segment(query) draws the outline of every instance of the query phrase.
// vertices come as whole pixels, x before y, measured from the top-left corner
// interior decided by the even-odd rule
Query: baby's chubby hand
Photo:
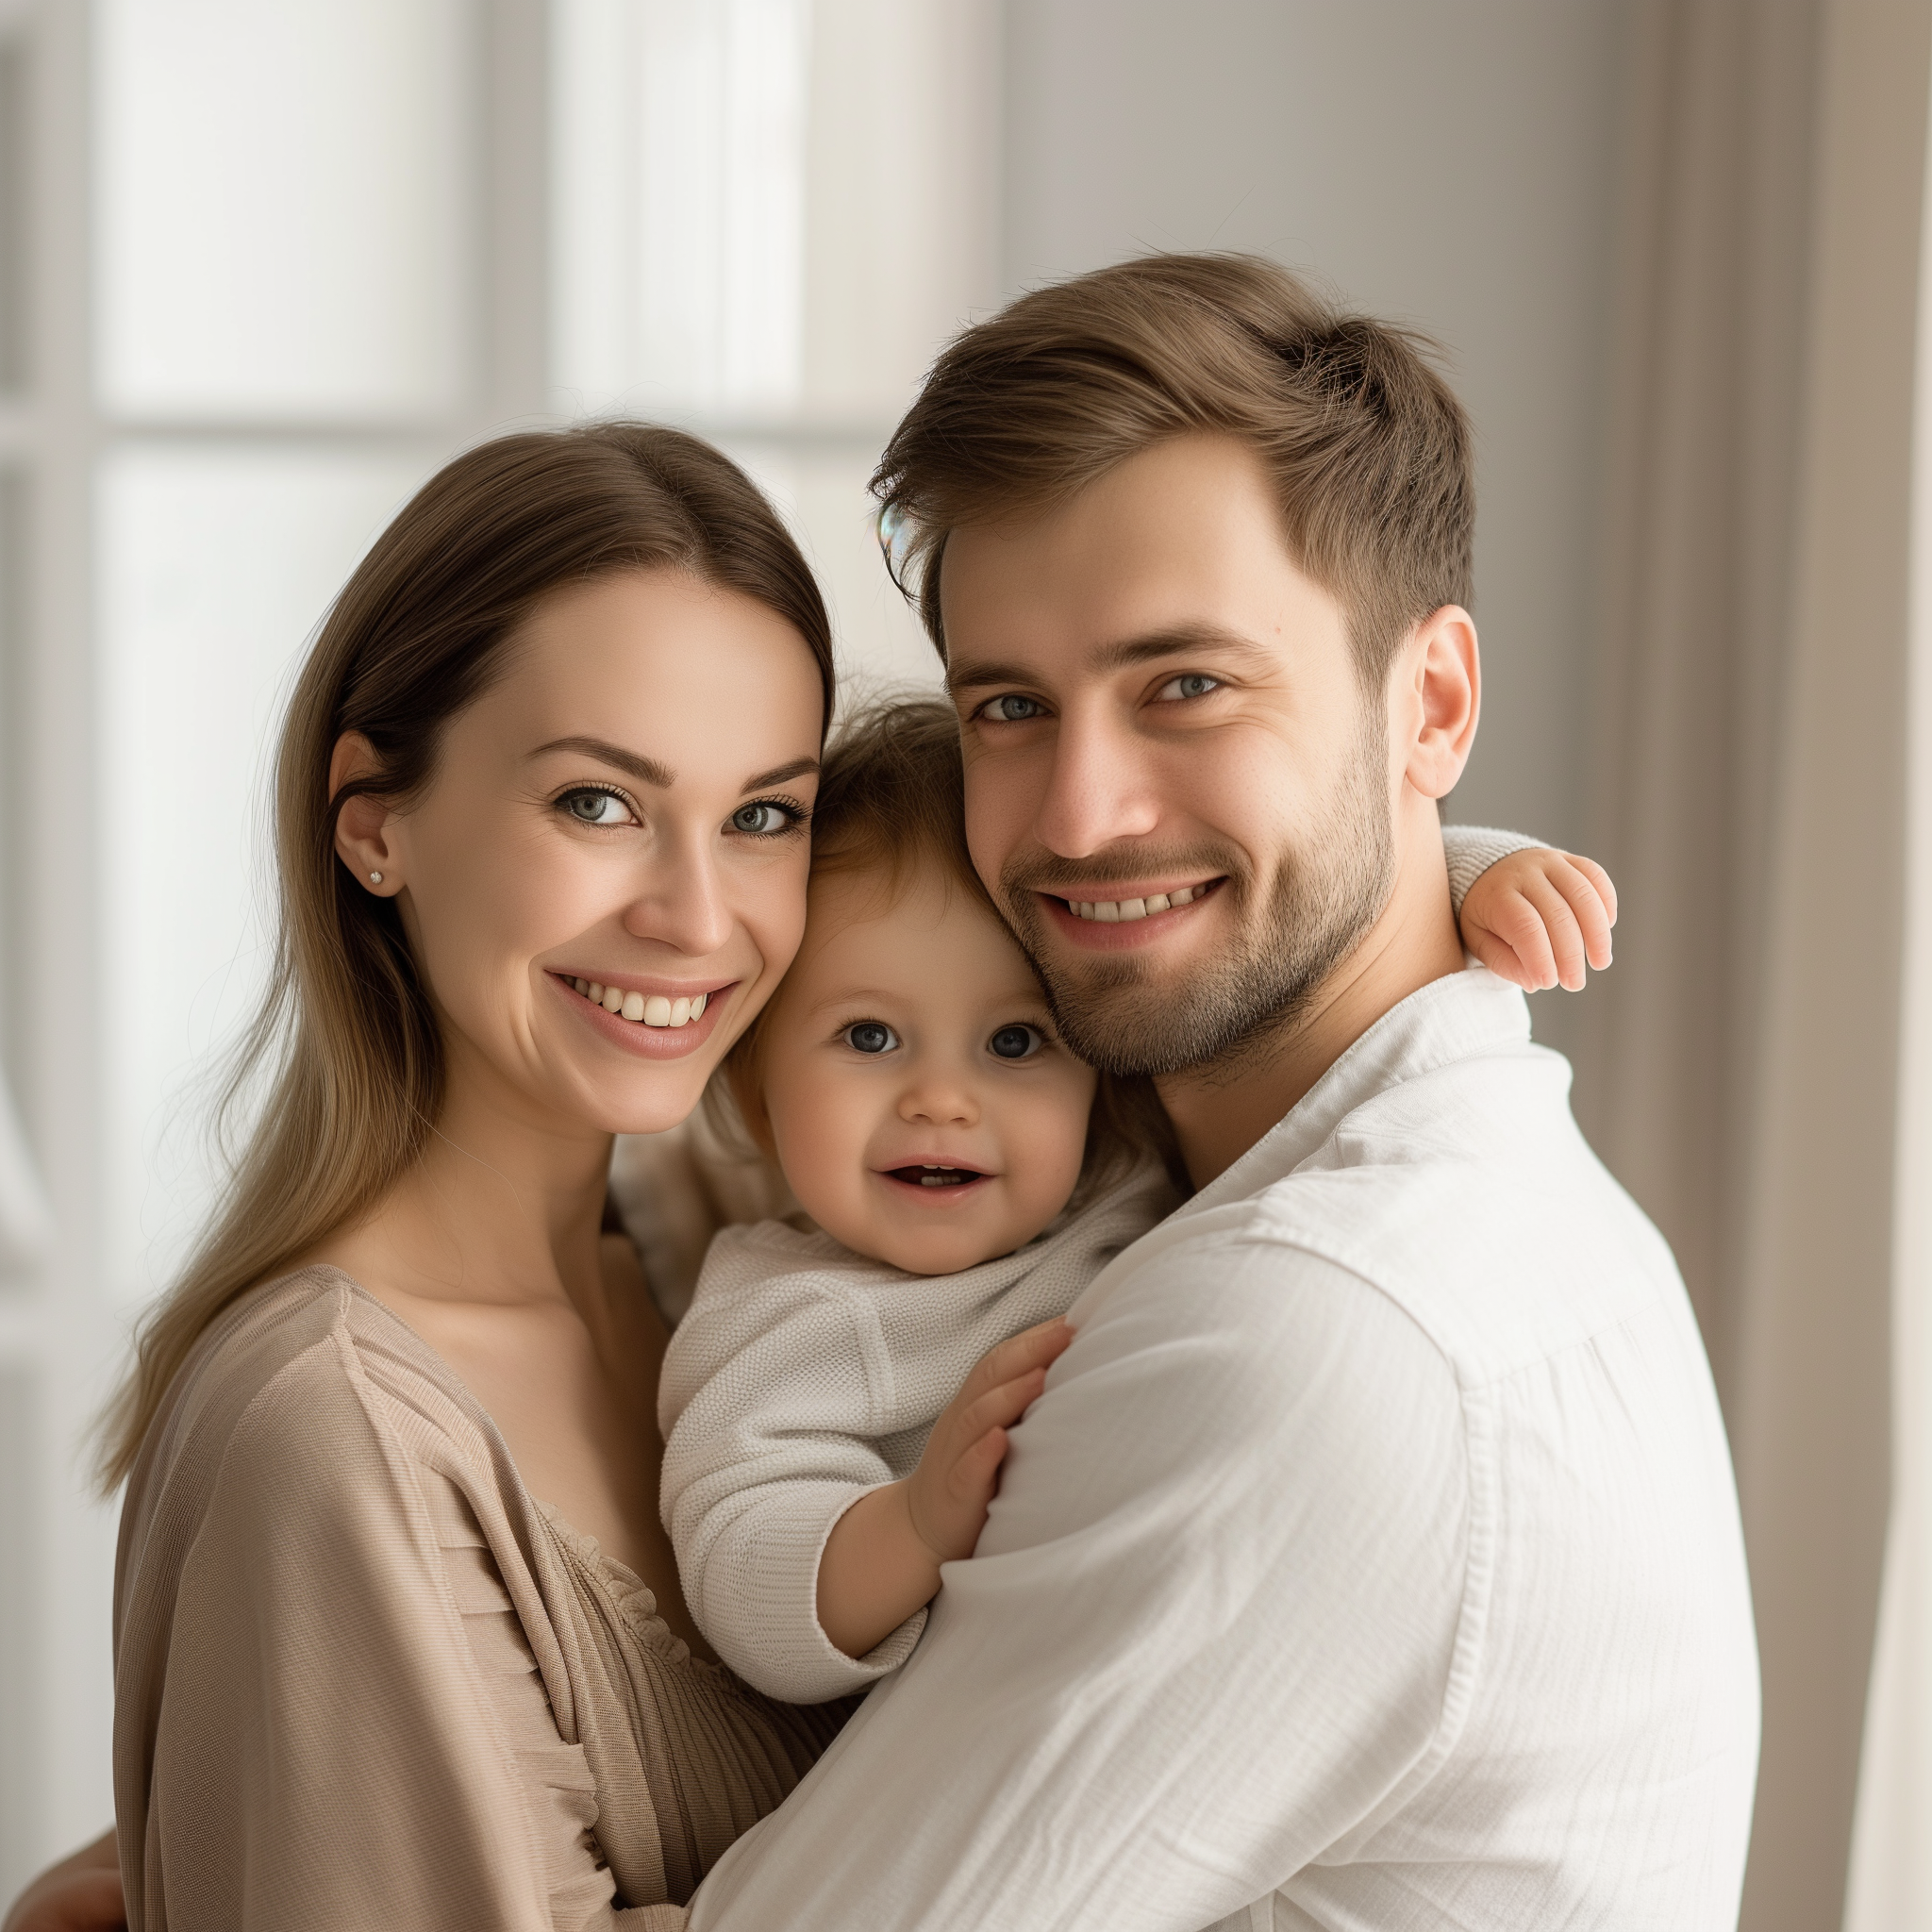
[[[1511,853],[1484,871],[1466,892],[1459,916],[1463,944],[1495,974],[1528,991],[1558,986],[1574,991],[1585,984],[1586,965],[1602,971],[1612,962],[1610,933],[1618,913],[1615,889],[1605,869],[1590,858],[1547,848],[1529,848]]]
[[[970,1557],[983,1528],[1008,1442],[1008,1430],[1044,1390],[1048,1368],[1072,1341],[1074,1331],[1064,1320],[1056,1319],[1026,1329],[991,1348],[970,1374],[960,1391],[936,1423],[917,1468],[906,1481],[906,1502],[915,1533],[938,1563]]]

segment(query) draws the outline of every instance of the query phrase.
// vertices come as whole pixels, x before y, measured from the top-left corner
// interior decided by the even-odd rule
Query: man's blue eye
[[[1163,689],[1162,696],[1170,695],[1182,700],[1194,699],[1207,695],[1220,687],[1220,680],[1207,674],[1181,674],[1169,681]]]
[[[867,1055],[878,1055],[888,1051],[898,1042],[892,1030],[880,1022],[858,1022],[844,1029],[845,1041],[857,1052]]]
[[[997,1057],[1010,1060],[1023,1059],[1037,1051],[1043,1042],[1043,1038],[1035,1027],[1017,1024],[1001,1028],[992,1035],[989,1042],[990,1051]]]
[[[983,715],[991,721],[1010,723],[1028,722],[1044,714],[1044,708],[1037,700],[1021,695],[1008,693],[991,700],[984,708]]]

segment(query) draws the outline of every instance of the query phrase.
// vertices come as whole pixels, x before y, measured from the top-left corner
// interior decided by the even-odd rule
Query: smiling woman
[[[726,1843],[782,1799],[838,1728],[843,1707],[802,1713],[757,1695],[711,1661],[685,1608],[658,1514],[653,1394],[665,1339],[626,1244],[599,1237],[611,1137],[678,1122],[792,960],[805,918],[809,820],[832,686],[828,624],[808,568],[756,489],[715,450],[674,431],[610,425],[504,439],[458,458],[406,508],[341,594],[300,679],[282,741],[275,802],[283,922],[274,997],[247,1042],[232,1092],[269,1092],[231,1190],[180,1281],[145,1325],[105,1456],[108,1477],[128,1476],[116,1597],[116,1803],[130,1923],[606,1924],[627,1907],[675,1910]]]

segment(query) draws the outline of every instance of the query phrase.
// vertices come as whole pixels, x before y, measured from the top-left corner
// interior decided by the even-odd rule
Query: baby
[[[795,1703],[858,1692],[904,1662],[918,1639],[945,1562],[972,1556],[994,1491],[1010,1428],[1043,1389],[1048,1366],[1072,1337],[1062,1316],[1101,1268],[1176,1205],[1180,1178],[1151,1087],[1099,1077],[1058,1043],[1041,988],[976,877],[965,842],[957,718],[942,702],[907,700],[876,708],[844,732],[825,763],[815,820],[807,935],[789,975],[721,1072],[751,1137],[777,1162],[811,1225],[769,1221],[719,1233],[665,1361],[658,1404],[666,1442],[661,1503],[691,1613],[723,1659],[757,1689]],[[1444,834],[1464,939],[1492,958],[1503,928],[1534,953],[1554,870],[1570,862],[1516,836],[1449,827]]]

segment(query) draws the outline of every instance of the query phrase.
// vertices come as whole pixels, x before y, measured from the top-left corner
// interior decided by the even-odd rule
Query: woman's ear
[[[1409,785],[1426,797],[1440,800],[1454,789],[1467,762],[1476,730],[1480,706],[1480,668],[1475,627],[1467,610],[1450,604],[1438,608],[1419,625],[1407,647],[1406,673],[1410,681],[1413,728],[1404,773]]]
[[[338,857],[369,892],[381,897],[393,897],[404,886],[399,854],[390,834],[392,812],[380,797],[358,791],[345,800],[336,816],[334,841]],[[340,736],[331,756],[328,784],[329,800],[337,799],[345,786],[380,774],[381,765],[368,738],[355,731]]]

